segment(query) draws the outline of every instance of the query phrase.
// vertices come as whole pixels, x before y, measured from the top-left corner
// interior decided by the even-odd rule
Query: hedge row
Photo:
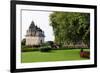
[[[34,48],[27,46],[21,46],[21,51],[24,52],[34,51],[38,51],[38,48]]]
[[[21,51],[24,52],[35,51],[46,52],[50,52],[52,48],[49,46],[37,47],[39,48],[34,47],[32,48],[31,46],[31,48],[27,46],[22,46]]]

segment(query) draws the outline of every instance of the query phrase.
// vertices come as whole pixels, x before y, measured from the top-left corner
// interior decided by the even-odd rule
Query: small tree
[[[26,41],[25,37],[21,42],[21,45],[25,45]]]
[[[54,42],[52,41],[47,41],[48,45],[52,47],[54,44]]]

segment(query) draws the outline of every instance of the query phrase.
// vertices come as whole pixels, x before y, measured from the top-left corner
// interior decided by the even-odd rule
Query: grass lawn
[[[21,62],[23,63],[36,62],[42,62],[55,61],[62,61],[75,60],[88,60],[85,58],[81,58],[80,55],[80,49],[73,49],[69,50],[70,49],[66,50],[53,50],[50,52],[42,52],[38,51],[26,52],[22,52],[21,55]],[[86,49],[85,48],[85,50],[86,50]],[[87,50],[88,50],[88,49],[87,48]]]

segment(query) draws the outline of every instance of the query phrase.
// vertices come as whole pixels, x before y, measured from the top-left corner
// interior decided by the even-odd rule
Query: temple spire
[[[34,21],[32,21],[30,27],[28,28],[34,28],[35,24],[34,25]]]

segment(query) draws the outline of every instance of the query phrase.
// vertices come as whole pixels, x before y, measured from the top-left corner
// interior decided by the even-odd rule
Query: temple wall
[[[40,44],[44,42],[44,38],[42,37],[37,37],[31,36],[27,36],[26,39],[26,44],[27,46],[38,45],[42,45]],[[41,41],[42,41],[42,42],[41,43]]]

